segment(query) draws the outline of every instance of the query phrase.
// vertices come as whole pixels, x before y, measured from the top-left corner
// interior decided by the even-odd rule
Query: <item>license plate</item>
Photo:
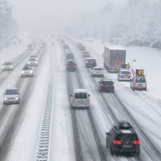
[[[132,146],[130,145],[123,145],[124,148],[132,148]]]

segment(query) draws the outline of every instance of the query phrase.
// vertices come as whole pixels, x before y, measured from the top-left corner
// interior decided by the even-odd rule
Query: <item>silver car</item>
[[[70,95],[71,97],[71,107],[74,108],[88,108],[90,107],[90,103],[89,99],[90,95],[89,95],[87,90],[85,89],[76,89],[72,92],[74,93]]]
[[[28,76],[33,77],[33,70],[31,66],[24,66],[21,72],[21,76],[24,77]]]
[[[3,65],[3,71],[6,71],[13,70],[13,66],[12,62],[5,62]]]
[[[100,67],[96,66],[98,67],[91,68],[90,72],[91,70],[91,76],[94,77],[104,77],[104,68]]]
[[[12,88],[8,88],[6,89],[4,94],[3,95],[3,103],[6,104],[16,104],[14,103],[19,104],[20,100],[20,94],[19,90],[15,87],[10,87]]]
[[[38,66],[38,62],[35,58],[31,58],[30,60],[29,58],[28,64],[31,66]]]

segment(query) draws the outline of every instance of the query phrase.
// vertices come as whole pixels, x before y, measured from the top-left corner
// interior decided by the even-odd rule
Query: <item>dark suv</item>
[[[114,93],[114,82],[112,80],[102,79],[99,81],[99,85],[98,88],[99,92],[110,92]]]
[[[140,142],[138,137],[135,131],[131,125],[131,124],[125,121],[121,121],[123,122],[119,122],[118,125],[111,127],[113,128],[109,131],[111,132],[106,133],[106,145],[109,150],[110,150],[111,154],[112,155],[116,154],[133,155],[139,155],[140,153]]]
[[[87,58],[85,61],[85,67],[88,68],[92,68],[96,66],[97,66],[96,59],[92,58]]]
[[[73,59],[72,59],[68,60],[68,61],[66,65],[66,69],[69,71],[75,71],[77,68],[76,64]]]

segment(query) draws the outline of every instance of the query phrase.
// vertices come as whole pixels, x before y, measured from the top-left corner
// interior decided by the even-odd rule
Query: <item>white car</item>
[[[117,75],[117,80],[120,81],[131,81],[132,77],[132,73],[131,73],[130,69],[120,69],[119,73]]]
[[[3,71],[6,71],[13,70],[13,66],[12,62],[5,62],[3,65]]]
[[[4,94],[3,95],[3,103],[6,104],[16,104],[14,103],[19,104],[20,100],[20,95],[19,90],[15,87],[10,87],[12,88],[8,88],[6,89]]]
[[[104,68],[96,66],[97,67],[91,68],[90,72],[91,70],[91,76],[94,77],[104,77]]]
[[[21,76],[23,77],[26,76],[24,77],[28,76],[33,77],[33,71],[32,67],[28,66],[24,66],[21,72]]]
[[[90,107],[90,103],[89,98],[90,96],[87,90],[85,89],[76,89],[72,92],[74,93],[70,95],[71,99],[71,107],[74,108],[88,108]]]
[[[36,59],[38,62],[38,57],[35,55],[31,55],[29,59]]]
[[[31,58],[30,60],[29,58],[28,64],[31,66],[38,66],[38,62],[35,58]]]
[[[133,91],[138,90],[142,90],[147,91],[147,84],[145,76],[139,76],[137,75],[133,77],[130,83],[130,87]]]

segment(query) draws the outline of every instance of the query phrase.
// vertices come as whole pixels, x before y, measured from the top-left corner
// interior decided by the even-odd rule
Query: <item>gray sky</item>
[[[63,21],[67,21],[70,17],[70,16],[75,15],[78,13],[90,10],[91,11],[97,11],[101,9],[107,2],[107,0],[8,0],[11,5],[12,3],[13,7],[13,16],[17,19],[23,29],[24,26],[26,28],[28,25],[29,27],[38,25],[39,23],[43,24],[43,28],[45,28],[45,24],[49,26],[49,22],[53,21],[56,23],[63,23]],[[45,19],[44,23],[43,21],[40,22],[41,19]]]

